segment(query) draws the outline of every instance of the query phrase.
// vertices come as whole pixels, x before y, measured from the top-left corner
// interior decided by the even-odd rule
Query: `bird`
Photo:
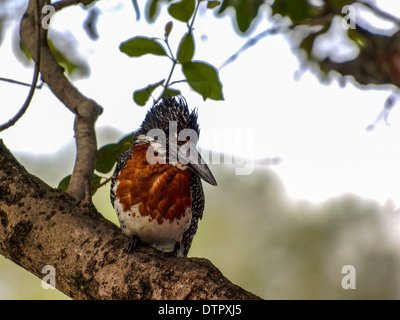
[[[200,132],[197,109],[190,111],[186,101],[183,97],[164,97],[148,111],[140,127],[133,134],[131,148],[119,155],[111,181],[110,199],[117,214],[122,232],[129,237],[129,242],[124,251],[131,254],[139,244],[144,244],[163,252],[163,254],[180,257],[186,257],[198,228],[198,222],[202,218],[205,205],[205,199],[201,180],[217,187],[217,183],[211,171],[197,150],[197,142]]]

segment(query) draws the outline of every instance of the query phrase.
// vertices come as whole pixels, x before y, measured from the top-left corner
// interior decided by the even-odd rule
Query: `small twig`
[[[383,120],[387,126],[390,126],[389,120],[389,116],[391,112],[391,111],[397,102],[399,97],[399,91],[397,90],[398,91],[393,91],[392,93],[386,100],[383,108],[376,118],[376,119],[373,123],[368,125],[366,128],[367,131],[371,131],[374,130],[377,125]]]
[[[220,71],[223,68],[227,65],[233,62],[238,58],[241,53],[258,43],[259,41],[267,36],[272,35],[274,35],[282,31],[287,31],[293,26],[291,25],[287,26],[279,26],[270,28],[261,32],[255,36],[251,38],[238,50],[225,61],[219,68]]]
[[[173,62],[170,72],[169,76],[168,77],[164,86],[165,89],[162,91],[165,91],[168,87],[170,85],[170,81],[172,77],[173,73],[177,63],[179,62],[175,59]],[[165,92],[162,92],[162,96],[164,93]]]
[[[92,188],[92,192],[93,192],[100,188],[106,184],[110,181],[111,181],[112,177],[112,176],[108,178],[103,182],[93,187]]]
[[[200,3],[204,0],[198,0],[196,5],[194,13],[190,25],[188,25],[189,32],[191,32],[193,29],[194,22],[200,6]]]
[[[53,5],[56,11],[62,10],[64,8],[71,5],[75,5],[81,2],[82,1],[76,0],[61,0],[56,2],[55,3],[51,5]]]
[[[40,22],[40,11],[37,3],[35,12],[36,14],[36,29],[37,45],[36,52],[37,56],[37,60],[34,67],[34,73],[32,81],[28,95],[26,98],[24,103],[16,115],[7,122],[0,126],[0,132],[14,125],[24,114],[28,108],[32,100],[35,91],[39,76],[40,70],[40,61],[41,41],[40,37],[41,33]]]
[[[172,66],[170,72],[166,81],[162,88],[164,88],[161,93],[157,99],[154,99],[153,106],[157,104],[159,102],[170,85],[178,83],[187,81],[188,80],[184,80],[174,81],[170,83],[173,73],[177,64],[178,64],[178,60],[177,57],[175,58],[170,47],[167,36],[164,40],[168,49],[170,53],[170,58],[172,61]],[[200,6],[200,3],[204,0],[197,0],[195,9],[191,22],[187,24],[187,25],[189,32],[192,32],[194,23]]]
[[[166,44],[168,51],[169,49],[170,56],[169,58],[174,62],[175,60],[176,62],[176,60],[173,54],[170,46],[168,40],[168,38],[164,38],[166,39],[164,40]]]
[[[1,125],[0,128],[0,132],[14,125],[24,114],[28,108],[33,97],[35,89],[36,89],[36,84],[38,79],[39,71],[38,62],[35,66],[34,74],[31,87],[27,97],[24,103],[16,115],[7,122]]]
[[[52,4],[57,12],[69,6],[74,5],[80,4],[87,5],[95,1],[96,0],[61,0]]]
[[[171,86],[175,84],[186,82],[187,82],[187,79],[181,79],[183,80],[178,80],[174,81],[169,84]]]
[[[164,94],[166,89],[167,89],[170,84],[171,83],[169,83],[171,79],[175,68],[177,63],[178,63],[177,59],[173,59],[173,63],[169,74],[166,82],[164,86],[163,84],[163,88],[164,88],[158,98],[154,100],[153,105],[154,106],[160,101]]]
[[[14,79],[0,77],[0,81],[8,82],[14,84],[15,84],[23,86],[31,87],[32,85],[31,83],[27,83],[16,80],[12,80]],[[36,86],[36,89],[42,89],[44,82],[41,82],[40,84]]]

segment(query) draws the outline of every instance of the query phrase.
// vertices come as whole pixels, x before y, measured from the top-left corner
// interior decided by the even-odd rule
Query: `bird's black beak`
[[[204,161],[201,156],[199,152],[198,154],[198,163],[189,163],[188,165],[192,171],[199,175],[199,177],[208,183],[214,186],[217,186],[217,183],[211,171],[208,166]]]
[[[217,186],[217,183],[211,171],[198,151],[195,145],[189,142],[185,145],[190,148],[189,155],[186,151],[182,151],[182,147],[177,150],[179,162],[185,164],[204,181],[214,186]],[[186,147],[185,150],[189,150]]]

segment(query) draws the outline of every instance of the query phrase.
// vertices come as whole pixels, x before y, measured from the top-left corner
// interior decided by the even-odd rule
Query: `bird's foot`
[[[131,252],[132,254],[134,250],[141,242],[137,236],[136,235],[132,235],[131,237],[130,235],[129,241],[127,246],[124,250],[124,252],[130,254]]]

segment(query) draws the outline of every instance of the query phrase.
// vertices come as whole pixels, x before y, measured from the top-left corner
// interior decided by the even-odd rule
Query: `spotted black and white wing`
[[[192,174],[190,184],[192,203],[191,209],[192,213],[192,217],[190,225],[188,229],[183,233],[180,249],[180,255],[186,257],[188,253],[192,243],[193,238],[196,233],[198,226],[198,222],[202,217],[204,209],[205,204],[204,191],[203,193],[202,183],[200,179],[196,174]]]
[[[125,166],[126,162],[132,157],[132,150],[130,149],[120,154],[117,161],[115,170],[114,171],[111,181],[110,199],[113,206],[114,208],[114,204],[116,199],[115,188],[114,188],[117,181],[117,177],[120,172]]]

